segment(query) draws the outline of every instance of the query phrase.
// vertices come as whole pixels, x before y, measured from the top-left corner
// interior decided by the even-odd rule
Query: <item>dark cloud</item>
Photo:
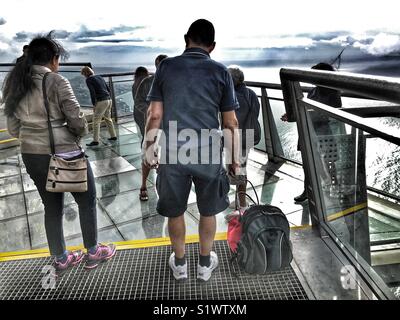
[[[0,17],[0,25],[3,25],[7,23],[7,21],[2,17]]]
[[[369,45],[373,43],[374,39],[375,38],[369,37],[371,38],[363,39],[359,40],[358,42],[365,45]]]
[[[133,60],[136,63],[153,64],[156,56],[160,54],[166,54],[171,56],[179,54],[180,50],[167,49],[163,48],[129,45],[108,46],[102,45],[94,45],[92,46],[84,47],[70,52],[71,56],[71,60],[85,60],[97,63],[131,63]]]
[[[144,26],[138,26],[134,27],[126,26],[120,26],[108,29],[96,30],[92,30],[88,29],[85,25],[82,25],[78,31],[71,34],[70,33],[69,39],[76,42],[91,42],[87,40],[90,39],[97,38],[101,37],[112,36],[118,33],[133,32],[131,31],[139,30],[145,28]]]
[[[22,32],[24,31],[20,32],[16,33],[16,34],[13,39],[18,42],[24,42],[33,37],[33,35],[32,33]]]
[[[46,35],[50,32],[42,33],[36,33],[21,31],[22,32],[17,32],[13,38],[14,41],[19,42],[28,42],[32,40],[34,38],[38,36],[45,35]],[[59,31],[55,30],[54,33],[57,39],[64,39],[65,33],[67,31],[60,30],[62,31]]]
[[[65,30],[55,30],[54,33],[55,38],[58,39],[67,39],[71,34],[72,33]]]
[[[56,39],[63,40],[68,40],[74,42],[84,43],[95,42],[115,43],[130,42],[142,42],[143,40],[137,38],[127,39],[118,39],[102,40],[101,37],[109,36],[113,36],[119,33],[130,32],[136,30],[140,30],[146,27],[140,26],[133,27],[127,26],[120,26],[108,29],[96,30],[92,30],[88,29],[85,25],[82,25],[78,31],[74,32],[70,32],[66,30],[54,30],[54,35]],[[24,42],[29,41],[33,38],[39,34],[28,32],[22,31],[15,34],[13,40],[17,42]]]
[[[229,58],[229,64],[237,64],[245,66],[257,66],[262,65],[266,66],[270,65],[279,66],[283,64],[292,65],[298,65],[303,64],[312,65],[319,62],[324,62],[331,63],[337,56],[343,48],[340,44],[332,43],[317,43],[319,44],[309,47],[296,47],[274,48],[268,48],[256,50],[251,48],[245,49],[240,49],[232,48],[224,51],[224,56]],[[354,61],[359,61],[363,59],[371,59],[371,55],[367,54],[358,48],[350,47],[347,47],[342,56],[342,63],[348,63]]]
[[[122,26],[115,27],[111,29],[112,31],[117,32],[130,32],[143,29],[147,28],[144,26],[137,26],[133,27],[129,26],[125,26],[121,25]]]
[[[82,53],[92,53],[96,52],[101,53],[106,55],[112,53],[116,54],[120,54],[140,52],[146,53],[163,51],[170,52],[174,51],[175,50],[162,48],[142,46],[128,45],[112,46],[92,45],[94,46],[90,46],[79,49],[76,52],[78,51]]]
[[[82,39],[74,40],[74,42],[83,43],[121,43],[134,42],[138,43],[145,42],[143,41],[145,40],[136,38],[128,39],[110,39],[104,40],[93,38],[84,38]]]
[[[297,34],[294,36],[299,37],[304,37],[309,38],[315,41],[327,41],[332,40],[340,36],[345,36],[350,34],[350,32],[346,31],[334,31],[332,32],[328,32],[308,33],[303,33]]]

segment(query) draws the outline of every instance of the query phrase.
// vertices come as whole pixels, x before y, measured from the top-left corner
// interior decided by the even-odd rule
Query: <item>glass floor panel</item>
[[[141,181],[141,156],[140,146],[141,138],[134,122],[116,125],[118,140],[112,143],[108,141],[108,133],[106,128],[101,129],[101,142],[99,146],[86,149],[94,171],[97,192],[99,239],[104,242],[130,240],[138,240],[168,236],[167,223],[166,219],[157,214],[156,207],[158,197],[155,188],[156,173],[152,171],[148,179],[149,201],[139,202],[139,192]],[[0,234],[0,252],[14,251],[43,248],[47,246],[44,225],[44,213],[42,203],[33,183],[27,174],[19,154],[19,150],[15,146],[12,153],[0,161]],[[294,204],[292,198],[302,192],[302,180],[292,172],[301,172],[301,168],[289,164],[285,165],[290,175],[278,171],[272,172],[262,164],[249,160],[248,167],[248,176],[256,188],[262,203],[269,201],[273,204],[280,206],[290,219],[291,224],[298,225],[303,221],[307,221],[308,210],[303,215],[303,206]],[[71,195],[66,193],[64,215],[64,231],[67,245],[80,245],[82,241],[77,207]],[[198,234],[199,215],[196,203],[196,196],[193,188],[188,201],[188,208],[186,213],[187,235]],[[217,216],[219,233],[228,230],[225,216],[234,210],[228,209]],[[83,145],[91,141],[92,135],[83,138]],[[229,195],[231,201],[234,201],[234,188],[232,187]],[[253,193],[249,185],[249,194]],[[281,190],[286,190],[283,196]]]

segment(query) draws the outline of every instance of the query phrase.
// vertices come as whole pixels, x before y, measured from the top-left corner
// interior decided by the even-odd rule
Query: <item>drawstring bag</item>
[[[231,214],[227,216],[228,221],[227,241],[231,251],[234,255],[237,251],[238,243],[240,241],[242,234],[242,225],[241,221],[242,217],[242,213],[238,210],[237,210],[238,214]],[[253,202],[254,205],[259,205],[259,199],[257,193],[253,184],[249,180],[245,180],[251,185],[256,196],[257,202],[256,202],[247,194],[243,192],[236,192],[235,196],[235,200],[236,208],[237,209],[239,208],[238,203],[238,194],[242,193]]]
[[[70,160],[64,159],[56,155],[53,131],[50,119],[49,104],[47,96],[46,85],[46,80],[49,73],[45,73],[42,86],[44,103],[47,113],[47,118],[51,151],[51,155],[46,185],[46,190],[49,192],[87,192],[87,160],[84,152],[77,157],[71,158]]]

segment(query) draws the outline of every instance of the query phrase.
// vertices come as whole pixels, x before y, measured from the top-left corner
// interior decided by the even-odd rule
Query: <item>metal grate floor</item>
[[[0,263],[0,300],[16,300],[25,299],[46,300],[69,299],[79,300],[102,299],[113,300],[134,299],[195,300],[199,299],[228,300],[234,299],[257,300],[292,300],[307,299],[307,295],[293,269],[291,268],[261,276],[254,276],[240,273],[237,279],[232,273],[232,266],[229,262],[230,254],[226,241],[215,241],[215,250],[219,257],[220,265],[208,283],[201,283],[196,280],[196,269],[198,257],[198,244],[187,244],[187,257],[189,265],[189,279],[185,282],[176,282],[170,272],[167,261],[171,251],[171,246],[165,246],[126,250],[118,251],[116,256],[112,260],[101,265],[96,270],[86,271],[81,264],[69,271],[56,281],[55,289],[44,289],[42,284],[45,274],[42,269],[51,263],[51,258],[43,258],[5,262]],[[238,266],[234,263],[233,268],[238,272]]]

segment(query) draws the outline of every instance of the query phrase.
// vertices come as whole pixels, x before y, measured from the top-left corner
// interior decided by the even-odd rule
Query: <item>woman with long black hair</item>
[[[51,151],[46,110],[42,91],[44,78],[50,114],[50,120],[53,130],[56,154],[65,159],[71,159],[82,157],[83,152],[80,145],[80,138],[87,133],[86,121],[68,80],[57,73],[59,66],[59,59],[69,56],[61,44],[54,40],[51,34],[37,37],[31,41],[27,57],[17,64],[8,75],[3,86],[3,96],[2,101],[5,105],[5,112],[9,134],[20,140],[22,158],[27,171],[37,188],[45,208],[45,226],[48,243],[51,255],[55,257],[54,266],[58,272],[62,272],[79,263],[85,257],[82,251],[68,252],[66,248],[63,232],[63,217],[64,193],[47,192],[46,183]],[[87,192],[71,193],[79,207],[80,222],[84,244],[87,251],[86,263],[85,267],[89,269],[95,268],[100,262],[110,259],[115,255],[115,245],[101,245],[97,243],[97,229],[96,192],[93,174],[88,161],[87,178],[88,188]]]

